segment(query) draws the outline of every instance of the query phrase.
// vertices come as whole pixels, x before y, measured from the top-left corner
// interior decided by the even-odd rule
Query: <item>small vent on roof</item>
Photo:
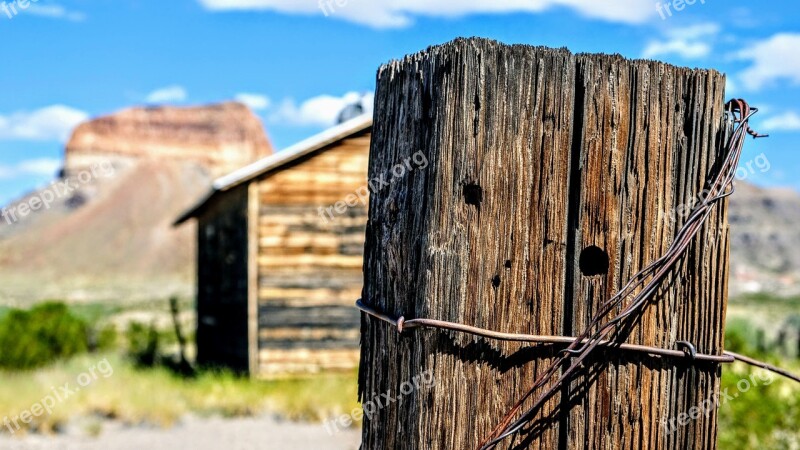
[[[339,115],[337,119],[337,124],[343,123],[360,116],[366,111],[360,99],[359,101],[348,105],[343,108]]]

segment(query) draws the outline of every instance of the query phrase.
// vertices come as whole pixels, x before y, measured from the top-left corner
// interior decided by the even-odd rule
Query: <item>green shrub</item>
[[[728,321],[725,331],[725,349],[733,352],[747,354],[753,354],[756,347],[757,339],[757,331],[753,325],[746,319],[733,319]]]
[[[57,360],[70,357],[88,350],[88,326],[86,322],[72,314],[64,303],[48,302],[36,306],[29,311],[12,309],[0,319],[0,368],[12,370],[27,370],[46,365]]]
[[[160,336],[154,325],[146,326],[138,322],[132,322],[129,326],[126,332],[127,346],[128,355],[132,358],[136,365],[142,367],[153,367],[158,361],[158,356],[160,340]]]
[[[93,333],[93,342],[92,351],[107,351],[116,349],[118,341],[118,334],[116,326],[109,324],[99,330]]]

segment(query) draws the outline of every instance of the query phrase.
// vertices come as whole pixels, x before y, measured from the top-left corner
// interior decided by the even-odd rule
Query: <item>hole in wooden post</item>
[[[483,199],[483,191],[480,185],[474,184],[466,184],[463,189],[463,193],[465,200],[466,204],[475,206],[479,207]]]
[[[501,283],[501,278],[499,275],[495,275],[492,279],[492,284],[494,288],[498,288]]]
[[[512,268],[512,264],[511,260],[506,260],[504,266],[508,269]]]
[[[579,261],[579,266],[581,271],[584,276],[594,276],[607,274],[609,269],[609,256],[604,250],[596,246],[591,246],[584,249],[581,253]]]

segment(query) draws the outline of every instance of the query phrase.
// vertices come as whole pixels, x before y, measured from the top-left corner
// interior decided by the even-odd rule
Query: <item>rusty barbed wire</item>
[[[406,330],[418,328],[432,328],[460,332],[468,334],[502,341],[547,344],[573,344],[577,339],[573,337],[534,335],[505,333],[456,323],[431,319],[415,319],[407,320],[403,317],[395,318],[380,312],[366,305],[360,300],[356,302],[357,308],[367,314],[383,321],[397,328],[398,332],[402,333]],[[686,341],[679,341],[675,343],[681,346],[683,350],[677,350],[634,344],[619,343],[611,341],[600,341],[599,346],[615,349],[658,356],[677,358],[687,358],[694,361],[702,361],[716,363],[731,363],[735,361],[735,357],[728,355],[710,355],[698,353],[694,345]]]
[[[574,337],[535,335],[506,333],[450,322],[432,319],[413,319],[407,320],[403,317],[395,318],[366,305],[360,298],[356,303],[356,307],[362,312],[387,323],[396,328],[399,334],[410,329],[423,328],[440,329],[458,332],[502,341],[547,344],[572,344],[578,339]],[[695,346],[687,341],[676,341],[677,345],[681,346],[683,350],[673,350],[657,347],[634,344],[621,344],[611,341],[601,341],[599,345],[608,348],[666,357],[687,358],[692,361],[701,361],[725,364],[737,361],[775,373],[792,380],[800,383],[800,376],[794,374],[778,367],[731,351],[724,351],[722,355],[710,355],[697,353]]]

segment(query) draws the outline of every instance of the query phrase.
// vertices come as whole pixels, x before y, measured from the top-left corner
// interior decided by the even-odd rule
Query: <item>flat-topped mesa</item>
[[[273,149],[260,121],[245,105],[233,101],[205,106],[189,107],[176,107],[168,106],[131,108],[86,122],[77,127],[66,147],[65,168],[67,172],[111,160],[115,162],[128,159],[191,160],[205,166],[214,177],[222,175],[272,153]]]

